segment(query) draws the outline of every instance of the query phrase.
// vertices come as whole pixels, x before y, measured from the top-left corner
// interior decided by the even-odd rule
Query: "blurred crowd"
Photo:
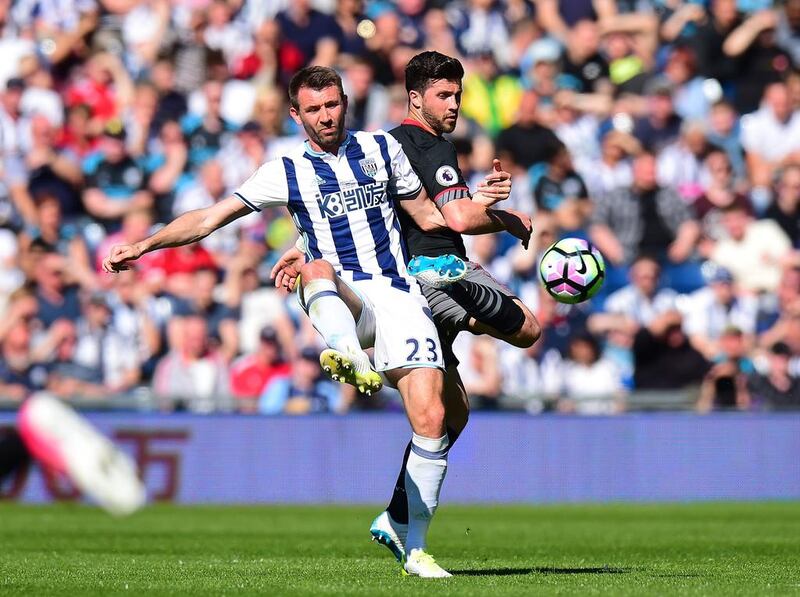
[[[466,69],[460,124],[452,137],[466,178],[475,184],[498,155],[515,178],[511,206],[534,214],[535,240],[526,251],[503,235],[470,238],[469,254],[532,307],[543,326],[543,339],[526,351],[462,333],[457,346],[463,379],[476,407],[611,414],[672,394],[686,396],[680,407],[700,409],[779,410],[800,408],[800,66],[800,0],[625,0],[395,0],[0,0],[0,313],[0,396],[12,402],[42,388],[66,399],[92,399],[112,405],[124,396],[147,394],[162,408],[277,413],[342,412],[352,409],[399,408],[391,392],[370,400],[323,379],[317,361],[320,341],[292,297],[273,289],[269,268],[297,234],[287,214],[278,210],[247,216],[195,245],[147,255],[134,269],[111,277],[98,266],[112,244],[139,240],[173,217],[224,198],[261,164],[302,139],[287,113],[285,85],[296,70],[311,63],[334,66],[342,73],[349,100],[349,129],[392,129],[406,114],[403,68],[411,56],[426,48],[460,57]],[[566,235],[592,239],[605,257],[608,271],[601,295],[572,308],[552,301],[537,282],[537,261],[550,243]]]

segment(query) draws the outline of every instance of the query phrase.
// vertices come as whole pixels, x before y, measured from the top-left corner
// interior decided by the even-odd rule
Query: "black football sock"
[[[408,506],[405,485],[406,467],[411,447],[410,441],[405,451],[402,466],[398,476],[391,500],[386,510],[394,521],[400,524],[408,524]],[[448,427],[447,430],[450,450],[460,434],[460,432]]]
[[[478,321],[495,329],[505,335],[513,334],[521,328],[525,320],[525,314],[511,297],[493,288],[463,280],[443,289],[447,293],[473,317]]]
[[[28,464],[30,457],[29,453],[22,440],[19,434],[16,430],[11,430],[0,437],[0,482],[4,481],[7,477],[18,469]]]

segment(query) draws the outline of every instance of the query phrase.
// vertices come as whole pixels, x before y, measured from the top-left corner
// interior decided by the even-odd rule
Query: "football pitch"
[[[201,507],[153,506],[129,519],[116,520],[85,506],[24,506],[0,504],[0,595],[406,595],[800,595],[800,503],[723,503],[680,505],[601,505],[472,507],[443,505],[433,525],[430,548],[441,564],[455,574],[455,578],[437,581],[403,577],[388,550],[369,542],[368,527],[377,509],[366,507]]]

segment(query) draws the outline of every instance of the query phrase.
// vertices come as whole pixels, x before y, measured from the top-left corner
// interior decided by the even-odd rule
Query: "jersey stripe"
[[[375,247],[376,258],[383,275],[391,280],[391,286],[406,291],[410,290],[409,284],[400,276],[396,262],[392,255],[391,239],[384,220],[383,208],[379,207],[374,207],[366,210],[366,214]],[[375,181],[362,171],[359,161],[367,158],[363,150],[354,135],[347,149],[347,156],[349,165],[354,175],[360,184],[369,184]],[[383,156],[387,169],[389,167],[385,160],[387,156]],[[389,206],[393,209],[391,202]]]
[[[348,216],[345,214],[338,217],[327,218],[332,233],[335,250],[342,268],[352,272],[354,281],[371,279],[372,275],[364,272],[360,263],[356,246],[351,230]],[[336,193],[340,192],[339,182],[333,170],[319,157],[307,154],[305,156],[311,163],[317,176],[324,181],[321,187],[325,193]]]
[[[300,193],[297,178],[295,165],[291,158],[283,157],[282,159],[286,175],[289,196],[287,207],[294,218],[296,218],[298,226],[305,239],[307,251],[313,259],[318,259],[322,258],[322,254],[319,249],[311,218],[307,208]]]
[[[374,138],[378,144],[380,149],[381,154],[387,174],[388,180],[392,180],[392,174],[391,161],[388,149],[388,143],[383,135],[375,135]]]

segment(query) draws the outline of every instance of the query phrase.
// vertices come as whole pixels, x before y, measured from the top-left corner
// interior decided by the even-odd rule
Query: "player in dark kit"
[[[444,217],[449,229],[423,233],[414,221],[399,212],[405,241],[410,255],[409,271],[413,276],[415,260],[450,254],[459,255],[468,265],[464,279],[441,289],[422,285],[440,335],[446,366],[445,390],[447,431],[451,448],[466,425],[469,412],[468,398],[457,370],[458,362],[452,352],[452,342],[461,331],[490,335],[519,347],[529,347],[539,338],[541,331],[535,317],[521,301],[477,264],[468,261],[461,233],[478,234],[506,230],[520,238],[526,247],[531,231],[530,217],[517,212],[491,209],[497,196],[482,192],[487,186],[511,179],[510,175],[502,171],[499,160],[494,161],[494,172],[471,194],[458,166],[455,146],[442,136],[455,130],[460,105],[463,68],[457,59],[429,51],[416,55],[406,66],[406,86],[409,98],[408,116],[401,125],[389,132],[400,142],[411,164]],[[408,522],[405,464],[401,468],[390,504],[373,522],[370,530],[373,538],[390,549],[399,560],[404,556],[404,537]]]

